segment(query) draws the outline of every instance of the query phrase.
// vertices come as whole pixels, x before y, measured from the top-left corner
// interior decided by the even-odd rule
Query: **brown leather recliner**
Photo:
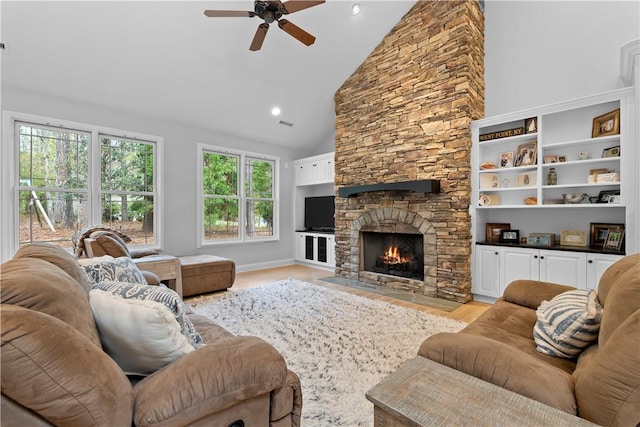
[[[138,382],[129,379],[114,360],[103,350],[88,298],[90,283],[75,259],[64,250],[47,244],[35,244],[21,248],[13,258],[0,266],[0,287],[1,375],[0,424],[4,426],[195,426],[259,426],[282,427],[299,426],[302,401],[300,383],[296,374],[290,371],[280,353],[271,345],[257,337],[235,336],[208,319],[191,313],[187,315],[207,344],[172,362]]]

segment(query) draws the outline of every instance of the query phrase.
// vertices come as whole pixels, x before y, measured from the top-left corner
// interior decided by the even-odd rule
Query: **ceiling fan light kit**
[[[260,50],[267,33],[270,24],[274,22],[278,22],[278,27],[307,46],[312,45],[316,39],[315,37],[286,19],[282,19],[282,15],[286,15],[324,3],[326,0],[291,0],[284,2],[277,0],[267,0],[269,1],[256,0],[254,3],[254,11],[236,11],[214,10],[205,10],[204,13],[206,17],[252,17],[257,16],[265,21],[259,25],[249,48],[252,51]]]

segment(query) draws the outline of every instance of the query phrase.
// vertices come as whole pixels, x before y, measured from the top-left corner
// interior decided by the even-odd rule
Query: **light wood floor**
[[[292,265],[237,273],[235,283],[230,290],[238,289],[249,288],[280,280],[286,279],[290,277],[298,280],[312,283],[329,288],[336,289],[374,299],[387,301],[387,302],[450,318],[463,321],[468,323],[471,322],[481,315],[491,305],[489,304],[473,301],[463,305],[451,312],[447,312],[395,299],[380,295],[378,295],[323,281],[319,279],[333,276],[332,272],[322,269],[296,264]]]

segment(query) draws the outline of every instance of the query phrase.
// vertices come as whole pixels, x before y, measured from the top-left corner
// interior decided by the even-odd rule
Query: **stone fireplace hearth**
[[[469,215],[470,195],[471,121],[482,117],[484,110],[484,21],[479,1],[417,2],[413,7],[336,93],[335,181],[336,189],[335,212],[336,276],[382,286],[408,290],[425,295],[464,303],[471,300],[471,223]],[[370,262],[363,252],[363,235],[368,232],[388,232],[422,236],[422,279],[391,274],[364,265]],[[434,180],[439,182],[439,192],[430,193],[410,188],[394,189],[394,183]],[[386,191],[370,191],[368,187],[386,184]],[[345,194],[344,188],[356,188],[357,194]]]

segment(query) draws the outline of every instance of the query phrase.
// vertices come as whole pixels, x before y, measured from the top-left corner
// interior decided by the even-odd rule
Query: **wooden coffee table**
[[[422,357],[417,357],[404,363],[393,373],[366,393],[366,398],[374,404],[374,426],[379,427],[424,426],[505,426],[536,427],[547,425],[596,426],[587,421],[523,396]]]

